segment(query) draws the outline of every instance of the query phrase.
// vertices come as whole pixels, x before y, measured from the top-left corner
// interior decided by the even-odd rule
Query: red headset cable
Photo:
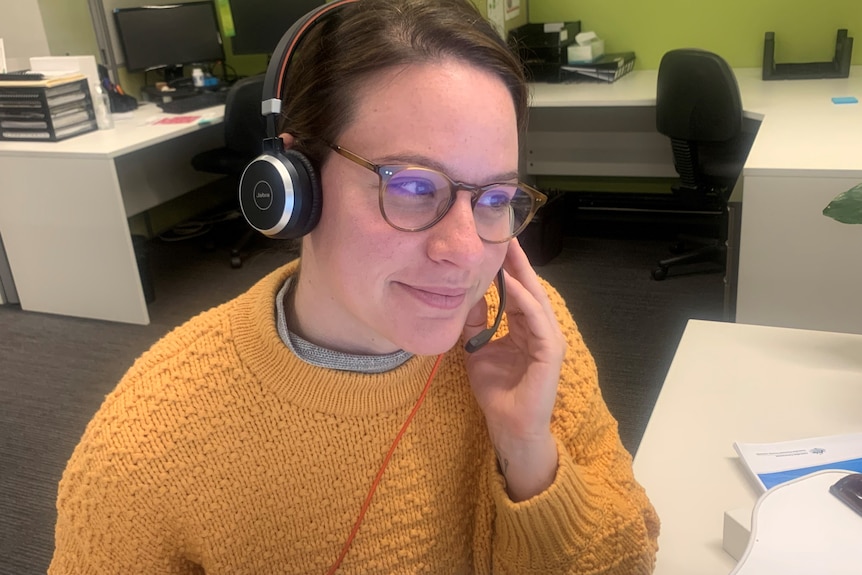
[[[443,354],[439,354],[433,366],[425,385],[413,408],[400,429],[389,449],[373,481],[354,525],[335,562],[327,572],[327,575],[334,575],[345,557],[359,529],[373,497],[392,456],[395,450],[426,396],[431,383],[442,360]]]

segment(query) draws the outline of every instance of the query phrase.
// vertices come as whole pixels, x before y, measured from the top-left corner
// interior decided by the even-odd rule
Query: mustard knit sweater
[[[240,297],[199,315],[169,334],[138,359],[89,424],[66,469],[59,486],[56,546],[49,574],[324,574],[336,559],[383,458],[425,384],[435,357],[415,356],[394,371],[371,375],[313,367],[295,357],[278,337],[274,297],[297,262],[273,272]],[[616,424],[601,398],[593,361],[559,295],[548,289],[569,344],[552,425],[560,449],[556,481],[542,494],[519,504],[508,499],[483,420],[467,382],[462,344],[446,353],[427,397],[397,449],[339,573],[372,574],[412,573],[467,574],[649,573],[653,568],[659,522],[642,488],[632,479],[631,458],[620,443]],[[494,289],[487,294],[492,318],[498,306]]]

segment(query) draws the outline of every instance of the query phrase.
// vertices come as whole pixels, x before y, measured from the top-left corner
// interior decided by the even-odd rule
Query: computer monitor
[[[120,45],[125,58],[125,66],[131,73],[161,68],[165,69],[165,80],[170,81],[182,76],[183,65],[211,63],[224,60],[224,52],[214,5],[211,0],[185,3],[114,9],[114,15]]]
[[[241,55],[256,54],[272,54],[280,39],[294,22],[313,9],[325,3],[324,0],[231,0],[230,4],[235,33],[231,40],[232,53]]]

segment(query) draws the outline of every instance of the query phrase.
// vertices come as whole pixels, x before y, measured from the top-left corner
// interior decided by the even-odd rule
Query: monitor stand
[[[168,66],[164,68],[164,81],[170,85],[174,82],[183,78],[184,77],[182,65],[175,65],[173,66]]]

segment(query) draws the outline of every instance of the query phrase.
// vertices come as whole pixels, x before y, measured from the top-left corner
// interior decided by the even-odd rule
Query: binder
[[[633,70],[636,56],[634,52],[607,53],[592,62],[561,66],[561,70],[568,75],[568,79],[574,80],[588,78],[611,83]]]

